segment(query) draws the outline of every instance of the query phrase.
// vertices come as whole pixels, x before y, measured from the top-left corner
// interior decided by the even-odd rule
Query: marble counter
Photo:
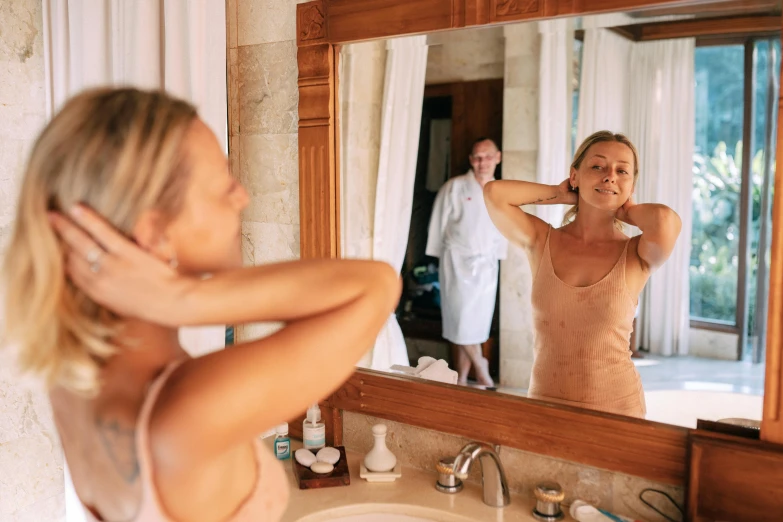
[[[359,466],[364,455],[348,450],[347,455],[351,479],[350,486],[307,490],[298,489],[291,461],[283,461],[290,485],[290,498],[287,510],[283,516],[282,522],[296,522],[303,519],[307,522],[326,521],[331,517],[318,517],[317,512],[345,508],[341,515],[350,515],[350,506],[355,506],[359,515],[368,503],[376,506],[373,512],[392,512],[414,516],[423,516],[416,509],[426,508],[439,511],[444,520],[515,522],[535,522],[531,513],[534,503],[532,499],[512,495],[512,503],[504,508],[494,508],[483,504],[481,488],[474,484],[467,483],[462,491],[456,494],[445,494],[435,490],[436,474],[407,467],[402,467],[402,477],[393,483],[369,483],[359,477]],[[301,442],[292,440],[292,453],[301,446]],[[411,513],[399,509],[401,505],[414,507]],[[573,521],[567,515],[564,521]]]

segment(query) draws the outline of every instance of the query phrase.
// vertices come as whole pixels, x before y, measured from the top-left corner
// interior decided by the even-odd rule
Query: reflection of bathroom
[[[410,231],[402,272],[406,285],[397,313],[412,367],[422,355],[448,361],[453,369],[455,350],[441,335],[438,259],[425,255],[428,225],[436,192],[449,177],[467,172],[471,142],[481,135],[501,142],[504,157],[497,174],[535,181],[540,160],[539,144],[551,139],[540,135],[539,113],[552,114],[538,92],[547,80],[539,76],[552,73],[540,68],[543,31],[537,24],[516,24],[503,27],[462,30],[427,35],[428,51]],[[714,418],[744,416],[760,419],[764,375],[763,352],[756,348],[763,339],[763,323],[751,324],[740,344],[742,319],[738,314],[733,326],[720,319],[704,319],[704,300],[711,299],[691,280],[692,290],[671,282],[677,277],[668,269],[655,275],[641,299],[632,339],[635,363],[643,381],[649,405],[648,419],[675,422],[670,413],[674,404],[687,412],[679,413],[677,423],[694,426],[697,417]],[[512,248],[507,259],[501,262],[498,297],[489,338],[481,347],[500,392],[525,395],[532,363],[534,338],[530,300],[530,271],[524,253]],[[636,44],[609,30],[603,42],[584,43],[584,27],[620,25],[628,21],[620,16],[570,21],[571,42],[560,55],[571,64],[562,75],[569,88],[567,141],[570,149],[582,125],[626,125],[629,99],[626,93],[611,116],[594,115],[588,105],[610,107],[597,89],[580,88],[580,82],[596,73],[585,68],[607,66],[590,58],[606,44],[621,50],[615,60],[628,60]],[[379,104],[383,91],[383,42],[368,42],[343,48],[351,57],[343,66],[347,72],[355,62],[376,71],[372,85],[362,87],[364,108]],[[677,66],[689,67],[697,80],[696,110],[700,109],[712,92],[705,77],[720,75],[714,60],[709,60],[712,48],[685,46],[690,62],[681,59]],[[362,173],[345,161],[344,192],[356,199],[361,189],[366,197],[372,193],[372,179],[356,180]],[[379,138],[357,138],[349,133],[345,145],[346,157],[371,159]],[[360,111],[363,103],[351,103],[343,119],[372,129],[379,123],[380,112]],[[708,148],[714,141],[702,111],[697,113],[698,125],[694,151]],[[747,279],[746,300],[764,306],[763,297],[751,292],[762,275],[756,269]],[[689,289],[694,292],[688,305],[669,306],[667,299],[687,299]],[[351,249],[357,234],[348,229],[342,241]],[[681,274],[689,270],[685,256],[675,260]],[[763,220],[757,219],[748,225],[756,235]],[[757,131],[757,150],[765,135],[763,125]],[[693,203],[700,213],[692,219],[704,219],[704,209]],[[693,235],[689,232],[680,240],[687,245]],[[663,286],[679,288],[675,293],[660,290]],[[658,331],[675,332],[661,336]],[[729,138],[737,133],[723,132]]]

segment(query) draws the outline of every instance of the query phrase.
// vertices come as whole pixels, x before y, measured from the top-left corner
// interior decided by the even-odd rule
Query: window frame
[[[738,335],[737,360],[742,360],[746,354],[745,346],[749,331],[749,287],[750,275],[748,269],[751,254],[750,235],[752,220],[752,155],[744,152],[754,150],[754,118],[756,101],[754,95],[758,79],[755,74],[753,58],[756,42],[767,41],[772,45],[780,38],[776,35],[754,35],[752,36],[710,37],[696,38],[696,47],[736,46],[741,44],[744,48],[743,62],[743,151],[741,169],[740,202],[740,233],[738,249],[737,292],[737,300],[734,325],[728,324],[722,321],[689,316],[690,328],[695,329],[736,334]],[[754,363],[763,360],[760,354],[753,352]],[[773,119],[776,115],[775,106],[767,117]],[[765,177],[772,173],[766,172]],[[768,127],[765,133],[770,132]]]

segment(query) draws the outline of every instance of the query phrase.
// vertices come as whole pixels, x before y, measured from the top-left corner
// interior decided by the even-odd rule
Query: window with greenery
[[[690,268],[690,307],[691,319],[741,328],[744,320],[751,332],[756,328],[755,311],[757,307],[759,282],[759,261],[767,260],[769,243],[760,239],[768,233],[774,159],[774,129],[779,70],[780,40],[749,40],[738,44],[697,47],[695,54],[695,141],[693,175],[693,201],[692,244]],[[743,163],[744,141],[749,141],[750,159]],[[747,278],[740,278],[741,266],[747,266]]]
[[[739,256],[741,156],[743,130],[744,88],[744,45],[697,48],[695,54],[695,137],[693,183],[693,228],[690,271],[690,312],[692,317],[734,325],[736,320],[737,275]]]

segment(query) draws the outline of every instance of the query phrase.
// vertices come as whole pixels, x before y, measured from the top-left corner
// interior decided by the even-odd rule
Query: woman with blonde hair
[[[299,414],[339,386],[374,339],[396,304],[400,288],[397,274],[386,264],[367,261],[312,260],[242,268],[240,213],[249,201],[246,191],[229,172],[228,162],[216,139],[189,104],[161,93],[126,89],[88,91],[70,100],[47,126],[35,143],[23,181],[13,236],[4,264],[6,342],[18,349],[20,366],[46,379],[57,427],[76,491],[90,520],[205,522],[278,519],[286,506],[287,482],[281,466],[257,441],[257,435]],[[197,358],[189,358],[178,343],[179,326],[282,321],[286,326],[271,336]]]
[[[532,299],[536,336],[533,366],[528,397],[642,418],[646,412],[641,380],[631,359],[630,340],[638,297],[652,272],[666,261],[673,249],[681,228],[680,219],[673,210],[661,204],[635,204],[632,198],[638,174],[638,154],[632,143],[623,135],[601,130],[588,137],[577,150],[567,179],[557,186],[510,180],[489,182],[483,191],[492,221],[508,239],[526,251],[533,274]],[[562,227],[556,228],[520,208],[521,205],[566,204],[573,206],[566,215]],[[642,234],[629,239],[623,232],[623,223],[638,227]]]

